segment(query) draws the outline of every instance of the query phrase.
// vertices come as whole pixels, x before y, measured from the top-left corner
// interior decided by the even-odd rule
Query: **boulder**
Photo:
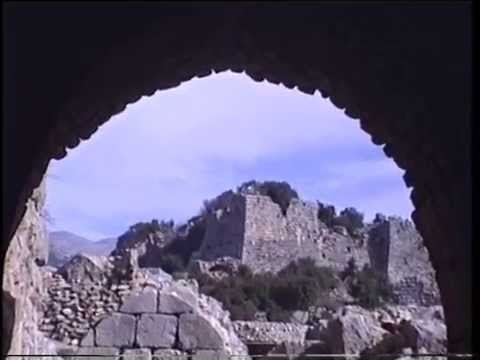
[[[210,261],[198,260],[200,259],[191,260],[188,266],[188,272],[192,274],[199,275],[206,275],[213,279],[220,279],[225,277],[234,275],[238,270],[238,269],[241,264],[241,260],[226,256]]]
[[[166,348],[173,347],[176,339],[177,325],[178,320],[175,316],[156,314],[142,314],[138,322],[136,338],[136,342],[139,346],[143,347]]]
[[[88,283],[99,284],[104,284],[107,282],[109,267],[108,257],[79,254],[72,258],[66,263],[58,269],[58,273],[70,284],[77,284],[81,283],[84,284]]]
[[[325,330],[319,338],[327,343],[330,349],[331,353],[359,353],[364,350],[372,347],[377,343],[382,340],[383,335],[387,333],[374,318],[369,311],[357,306],[348,306],[336,313],[333,320],[330,320]]]

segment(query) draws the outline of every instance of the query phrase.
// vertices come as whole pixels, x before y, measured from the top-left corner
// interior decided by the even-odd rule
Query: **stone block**
[[[127,349],[123,350],[122,355],[122,359],[120,360],[152,360],[152,354],[150,349],[142,348],[138,348],[140,349]]]
[[[228,360],[228,356],[224,351],[220,350],[221,351],[213,350],[198,350],[192,355],[191,359],[194,360]]]
[[[86,335],[81,341],[80,346],[85,347],[94,346],[94,333],[93,329],[90,329]]]
[[[95,340],[96,345],[101,346],[129,347],[133,345],[135,334],[135,326],[136,320],[134,316],[116,313],[111,316],[101,321],[97,326],[95,330]]]
[[[180,297],[173,294],[165,293],[160,293],[158,301],[158,312],[166,314],[180,314],[188,312],[192,312],[194,310],[193,306],[182,299]]]
[[[130,296],[126,298],[119,310],[120,312],[127,313],[137,314],[144,313],[155,313],[157,310],[157,293],[154,289],[146,288],[140,292],[131,294]]]
[[[81,347],[77,353],[78,356],[69,357],[69,360],[117,360],[119,353],[119,349],[112,347]]]
[[[190,356],[186,353],[182,351],[175,349],[159,349],[153,352],[153,360],[188,360]]]
[[[179,321],[179,339],[180,345],[183,350],[202,349],[206,349],[219,350],[223,348],[223,342],[220,336],[207,320],[195,314],[186,313],[181,315]]]
[[[156,314],[142,314],[138,322],[136,337],[136,344],[141,347],[168,348],[173,346],[175,342],[178,322],[178,320],[175,316]]]

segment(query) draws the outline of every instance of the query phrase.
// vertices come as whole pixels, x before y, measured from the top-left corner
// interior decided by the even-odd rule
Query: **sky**
[[[73,149],[60,161],[52,160],[47,171],[47,209],[53,221],[49,226],[50,230],[66,230],[93,240],[119,236],[135,223],[155,219],[173,220],[180,223],[197,214],[204,199],[210,199],[249,180],[266,180],[287,181],[303,199],[331,204],[339,211],[350,206],[357,208],[369,220],[378,212],[410,218],[413,208],[402,176],[404,172],[395,165],[359,126],[359,121],[350,118],[317,92],[310,95],[265,82],[257,83],[244,74],[225,72],[200,79],[195,78],[173,89],[156,92],[153,96],[142,98],[102,125],[92,137]]]

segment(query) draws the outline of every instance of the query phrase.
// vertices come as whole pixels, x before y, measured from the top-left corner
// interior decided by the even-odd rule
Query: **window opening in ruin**
[[[409,218],[412,208],[401,170],[374,145],[357,123],[318,94],[311,96],[268,83],[255,83],[244,74],[225,73],[193,80],[130,105],[100,128],[91,139],[70,151],[65,159],[51,162],[46,175],[46,206],[34,196],[25,216],[29,236],[19,227],[10,256],[32,237],[48,237],[49,243],[42,249],[34,249],[36,261],[25,268],[41,269],[51,289],[41,298],[45,303],[39,315],[38,332],[32,333],[76,346],[89,343],[89,330],[115,312],[129,327],[129,306],[153,306],[150,294],[127,306],[125,296],[134,291],[134,284],[151,282],[157,284],[173,283],[193,288],[218,300],[234,320],[259,320],[268,326],[274,322],[315,325],[321,320],[331,321],[352,307],[360,308],[364,317],[371,317],[375,309],[410,304],[425,308],[439,305],[439,296],[426,251],[413,225],[398,218]],[[195,294],[181,295],[187,304],[179,305],[173,293],[170,307],[189,308],[188,300],[200,301]],[[130,340],[119,337],[113,347],[126,348],[133,346]],[[405,280],[415,267],[421,287]],[[177,308],[161,314],[181,322]],[[150,344],[147,348],[176,347],[173,342]],[[48,210],[48,223],[39,220],[44,207]],[[12,293],[21,286],[12,281]],[[16,306],[30,306],[29,300]],[[89,314],[89,305],[98,310]]]

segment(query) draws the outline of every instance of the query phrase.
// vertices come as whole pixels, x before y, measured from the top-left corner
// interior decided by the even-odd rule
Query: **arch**
[[[196,76],[200,77],[229,69],[235,72],[245,71],[255,82],[264,80],[311,94],[318,91],[349,116],[360,121],[361,126],[399,167],[406,170],[404,177],[407,186],[413,187],[411,198],[415,208],[412,217],[430,253],[445,307],[450,352],[468,352],[471,348],[471,194],[468,120],[471,106],[470,83],[470,3],[406,4],[389,5],[321,4],[308,8],[289,5],[254,5],[208,7],[161,5],[120,6],[108,12],[109,26],[105,26],[100,15],[88,20],[88,29],[81,25],[92,8],[84,5],[81,15],[72,18],[73,7],[63,9],[67,15],[47,26],[46,34],[50,37],[42,65],[54,73],[49,96],[40,97],[47,105],[26,98],[28,91],[21,88],[10,95],[21,99],[24,109],[12,105],[7,111],[8,131],[15,140],[22,134],[21,125],[12,125],[14,120],[35,130],[35,135],[16,142],[7,140],[8,153],[19,150],[18,168],[7,176],[7,200],[4,204],[7,228],[5,239],[10,239],[24,211],[24,204],[31,192],[40,182],[50,159],[60,159],[66,155],[65,149],[77,146],[81,139],[88,139],[101,124],[143,96],[150,96],[156,91],[173,87]],[[55,26],[59,20],[72,40],[71,44],[56,43]],[[12,79],[26,86],[42,76],[32,71]],[[456,91],[445,91],[438,83],[439,78]],[[17,9],[9,13],[36,22]],[[30,121],[35,110],[41,119],[36,126]],[[12,16],[6,30],[19,26]],[[8,242],[2,242],[2,264]],[[29,52],[23,48],[14,54],[18,57]],[[105,15],[105,9],[96,9],[97,13]],[[6,66],[14,66],[11,58]]]

